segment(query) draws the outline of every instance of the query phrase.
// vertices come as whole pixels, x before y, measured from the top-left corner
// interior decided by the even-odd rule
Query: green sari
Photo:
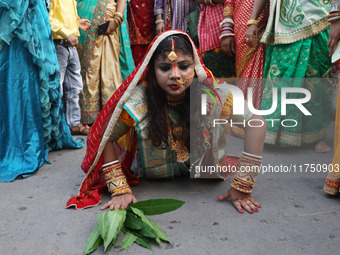
[[[266,57],[264,73],[265,80],[263,87],[263,96],[261,110],[266,110],[271,108],[273,101],[273,88],[278,88],[278,106],[272,114],[264,116],[268,123],[265,142],[269,144],[277,144],[281,146],[300,146],[306,143],[313,143],[325,138],[326,131],[331,119],[331,83],[326,79],[319,78],[327,78],[332,66],[327,45],[329,31],[326,17],[322,17],[330,7],[321,0],[318,6],[314,0],[296,0],[286,1],[279,4],[280,0],[271,1],[271,12],[265,34],[261,41],[268,44],[266,48]],[[306,116],[294,105],[287,105],[287,115],[281,115],[281,96],[280,89],[289,87],[300,88],[307,88],[311,93],[311,99],[303,105],[311,114],[311,116]],[[295,93],[287,93],[287,98],[292,99],[300,97]],[[276,6],[280,6],[280,17],[275,19]],[[288,21],[300,21],[294,24]],[[287,125],[282,125],[282,121],[286,122]],[[313,5],[314,11],[309,10]],[[295,120],[296,126],[291,120]]]
[[[331,119],[331,84],[324,79],[308,79],[311,78],[326,78],[331,67],[327,44],[328,36],[328,31],[325,31],[318,35],[292,44],[285,45],[267,46],[266,53],[265,73],[267,80],[264,84],[261,110],[268,109],[272,106],[272,87],[278,88],[278,106],[281,106],[280,88],[287,87],[307,88],[311,93],[311,100],[303,105],[312,115],[306,116],[294,105],[287,105],[287,115],[281,116],[281,107],[278,107],[272,114],[265,116],[265,119],[277,119],[281,121],[268,122],[266,137],[265,142],[271,144],[277,143],[281,146],[300,146],[304,143],[311,143],[316,142],[324,138],[326,131]],[[289,119],[296,120],[298,124],[294,127],[283,127],[280,122]],[[294,98],[292,93],[288,93],[288,98]],[[290,78],[291,76],[298,79],[279,79],[282,78]],[[286,126],[292,126],[292,122],[290,124]]]

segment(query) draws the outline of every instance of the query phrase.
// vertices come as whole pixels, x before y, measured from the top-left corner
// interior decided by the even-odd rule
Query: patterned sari
[[[83,171],[86,173],[86,177],[82,183],[77,196],[72,197],[68,202],[66,207],[74,206],[78,209],[94,206],[100,203],[102,195],[106,192],[105,183],[100,172],[102,165],[102,153],[105,145],[112,136],[112,132],[117,126],[121,126],[122,122],[127,123],[124,117],[124,111],[129,113],[129,116],[133,117],[135,122],[138,123],[137,128],[141,128],[146,122],[142,123],[145,110],[145,105],[140,97],[144,87],[137,84],[143,84],[144,78],[148,70],[148,64],[160,42],[171,35],[180,34],[186,35],[190,39],[188,35],[181,31],[175,30],[169,30],[157,36],[150,45],[147,54],[143,60],[113,95],[105,106],[91,129],[88,139],[87,151],[82,166]],[[203,152],[194,155],[190,154],[190,161],[192,156],[194,164],[203,160],[207,157],[210,163],[218,164],[219,163],[224,164],[226,160],[225,154],[221,152],[226,147],[220,148],[216,146],[225,144],[225,137],[221,134],[220,141],[218,137],[219,128],[209,133],[207,129],[199,131],[196,137],[201,137],[205,141],[199,144],[197,152]],[[204,66],[198,54],[197,50],[194,50],[194,55],[195,73],[199,80],[210,80],[214,78],[210,71]],[[149,171],[156,164],[166,164],[164,155],[156,163],[153,157],[154,153],[147,152],[141,154],[142,160],[146,167],[144,170]],[[224,118],[228,119],[231,113],[233,99],[232,94],[227,92],[223,98],[225,109],[222,113]],[[130,168],[132,159],[129,164],[122,164],[123,170],[127,178],[129,185],[135,185],[139,181],[131,174]],[[175,171],[169,165],[163,172],[163,167],[159,168],[162,176],[170,174]],[[151,143],[143,138],[143,134],[139,134],[140,138],[139,142],[142,149],[147,149],[147,145],[142,143]],[[158,172],[152,170],[146,175],[152,177]],[[215,177],[223,178],[227,175],[216,173]],[[248,120],[251,116],[249,110],[245,114]],[[217,106],[216,111],[212,110],[212,112],[218,113],[221,107]],[[129,150],[129,157],[136,152]],[[237,163],[237,159],[232,158],[233,164]],[[164,150],[158,150],[158,153],[165,153]],[[194,42],[190,40],[193,48],[195,48]],[[183,167],[178,167],[179,173]],[[208,115],[213,117],[213,114]]]
[[[0,0],[0,11],[1,28],[0,37],[0,107],[1,111],[0,116],[0,182],[8,182],[33,175],[43,164],[48,163],[47,156],[49,150],[58,150],[64,148],[81,148],[84,142],[73,140],[64,115],[59,79],[59,67],[51,33],[51,30],[45,0],[24,0],[18,1]]]
[[[83,79],[83,90],[80,95],[81,115],[81,123],[86,124],[92,124],[105,104],[122,82],[121,72],[119,59],[120,55],[119,28],[112,35],[102,35],[98,36],[97,29],[99,24],[103,22],[105,17],[111,19],[116,11],[116,4],[114,0],[78,0],[77,9],[79,17],[89,19],[92,25],[87,32],[80,30],[78,50],[81,66],[81,72]]]
[[[257,40],[253,40],[254,47],[249,47],[245,42],[245,37],[247,29],[247,22],[250,20],[254,3],[254,0],[227,0],[225,3],[225,7],[234,7],[233,18],[235,24],[234,29],[234,36],[236,59],[236,77],[240,79],[237,85],[242,91],[246,100],[248,92],[247,91],[248,87],[253,87],[253,105],[255,109],[260,109],[262,98],[262,85],[256,80],[263,77],[263,73],[265,57],[265,44],[261,43]],[[259,39],[263,35],[266,26],[269,13],[269,5],[267,4],[258,19]]]
[[[264,84],[263,89],[263,98],[261,108],[263,110],[269,109],[272,105],[273,99],[273,88],[278,88],[278,108],[271,114],[266,116],[266,119],[277,119],[278,121],[268,123],[267,132],[265,142],[271,144],[278,144],[281,146],[300,146],[305,143],[314,143],[324,138],[331,119],[331,98],[330,94],[331,86],[331,82],[323,82],[319,79],[302,79],[305,78],[326,78],[332,66],[328,53],[329,53],[327,45],[328,37],[328,30],[327,11],[330,5],[330,1],[298,0],[284,1],[276,0],[271,3],[269,20],[262,41],[268,44],[266,50],[266,58],[264,75],[267,80]],[[311,93],[311,99],[304,105],[312,115],[307,117],[295,106],[288,107],[286,116],[281,115],[281,101],[280,92],[282,88],[290,88],[288,87],[303,88],[308,89]],[[285,127],[280,123],[290,119],[295,120],[298,124],[293,127],[291,126]],[[299,78],[297,79],[285,79],[283,78]],[[289,97],[294,99],[295,94]],[[282,6],[278,10],[277,6]],[[279,16],[274,16],[279,13]]]

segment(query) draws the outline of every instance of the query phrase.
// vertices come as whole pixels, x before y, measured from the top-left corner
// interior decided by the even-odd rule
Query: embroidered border
[[[318,21],[308,26],[306,26],[302,28],[294,30],[292,33],[271,33],[265,32],[261,39],[261,42],[264,43],[271,45],[284,44],[288,44],[299,41],[318,34],[325,30],[329,27],[330,24],[326,16]]]
[[[84,76],[89,65],[89,63],[92,57],[98,34],[97,30],[98,26],[101,22],[105,16],[105,13],[107,4],[107,0],[102,0],[97,2],[97,5],[93,15],[93,17],[91,21],[92,26],[91,26],[86,34],[87,37],[85,43],[80,47],[78,47],[78,52],[81,65],[81,74],[84,78]]]

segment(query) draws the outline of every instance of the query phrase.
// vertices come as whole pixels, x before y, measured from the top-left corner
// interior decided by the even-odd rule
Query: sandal
[[[90,131],[90,127],[88,125],[84,125],[81,123],[78,124],[78,125],[72,128],[70,128],[71,134],[74,135],[88,135],[89,131]]]

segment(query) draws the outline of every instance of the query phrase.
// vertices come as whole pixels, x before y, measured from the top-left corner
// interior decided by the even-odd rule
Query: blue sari
[[[64,148],[81,148],[85,142],[74,140],[67,125],[63,110],[59,80],[59,68],[52,37],[45,0],[0,0],[0,132],[0,182],[8,182],[33,175],[44,163],[48,163],[47,156],[49,150],[56,150]]]

